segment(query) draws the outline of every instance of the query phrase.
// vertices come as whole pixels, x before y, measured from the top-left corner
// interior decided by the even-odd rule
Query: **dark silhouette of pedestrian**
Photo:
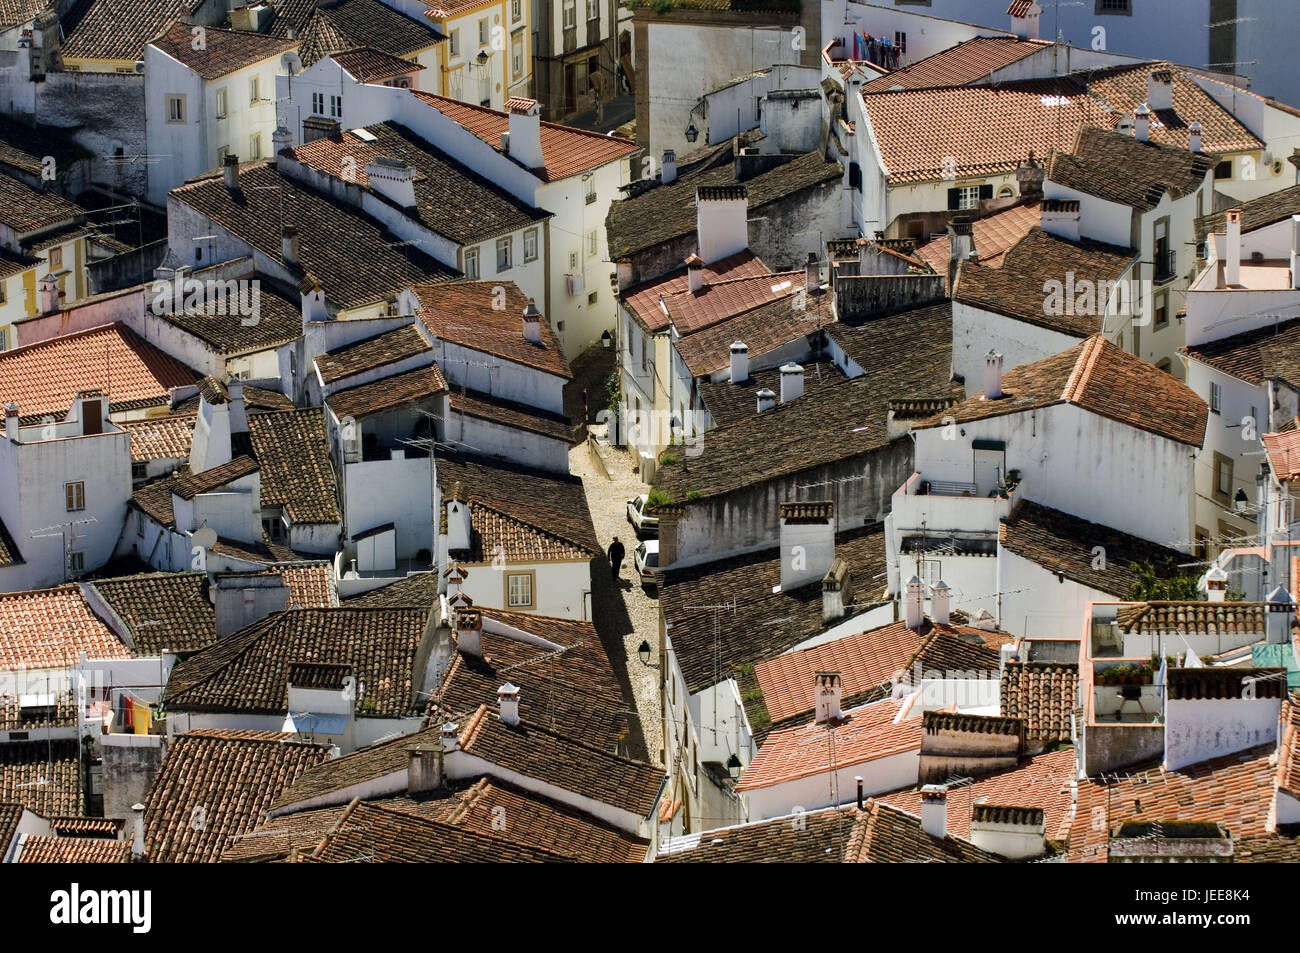
[[[618,581],[620,576],[621,568],[621,564],[625,556],[625,547],[616,535],[609,547],[607,555],[611,566],[611,577],[613,581]]]

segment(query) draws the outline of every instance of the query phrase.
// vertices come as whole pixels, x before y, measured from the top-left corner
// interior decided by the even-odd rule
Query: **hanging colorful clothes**
[[[147,703],[132,698],[133,717],[132,721],[134,733],[138,735],[144,735],[149,733],[151,721],[151,710]]]

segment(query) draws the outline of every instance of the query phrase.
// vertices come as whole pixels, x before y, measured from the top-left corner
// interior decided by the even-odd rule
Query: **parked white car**
[[[648,494],[641,494],[627,501],[626,517],[628,522],[632,525],[638,536],[653,536],[658,534],[658,517],[646,514],[645,509],[648,499]]]
[[[657,586],[661,577],[661,573],[659,569],[659,549],[658,540],[651,540],[642,541],[637,547],[634,554],[634,563],[641,580],[642,587]]]

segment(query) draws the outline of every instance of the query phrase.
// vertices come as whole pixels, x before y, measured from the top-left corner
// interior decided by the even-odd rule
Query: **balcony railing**
[[[1176,254],[1174,250],[1156,251],[1154,258],[1154,281],[1158,284],[1173,280],[1176,276]]]

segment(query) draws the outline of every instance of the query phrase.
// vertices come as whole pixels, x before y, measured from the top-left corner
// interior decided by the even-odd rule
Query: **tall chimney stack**
[[[946,803],[947,785],[927,784],[921,789],[921,826],[924,833],[936,839],[944,839],[947,835],[947,808]]]
[[[1138,140],[1144,142],[1148,142],[1150,134],[1151,109],[1144,103],[1137,108],[1135,115],[1135,135]]]
[[[685,260],[688,282],[688,289],[691,294],[697,294],[704,290],[704,271],[705,263],[699,255],[693,253]]]
[[[1227,211],[1226,216],[1227,225],[1224,260],[1224,278],[1226,286],[1232,287],[1239,286],[1240,282],[1242,213],[1240,208],[1235,208]]]
[[[749,377],[748,370],[748,347],[741,341],[734,341],[730,347],[730,379],[733,384],[742,384],[748,381]]]
[[[231,191],[235,191],[238,187],[238,182],[239,174],[238,170],[239,160],[237,155],[227,153],[223,159],[223,178],[225,187]]]
[[[293,268],[299,265],[299,240],[297,227],[290,225],[285,225],[282,230],[282,259],[285,265]]]
[[[540,138],[540,108],[536,101],[526,98],[510,98],[507,103],[509,128],[508,155],[529,169],[538,169],[544,167],[544,162]]]
[[[840,672],[817,672],[815,676],[815,702],[816,706],[815,723],[820,724],[839,720],[842,716],[841,704],[842,698],[842,678]]]
[[[505,725],[516,726],[520,723],[519,704],[520,689],[510,681],[498,688],[499,714],[500,719]]]
[[[904,619],[907,628],[915,631],[920,629],[924,623],[923,604],[923,585],[919,577],[914,576],[907,582],[904,597]]]
[[[540,346],[542,342],[541,327],[541,313],[536,307],[534,299],[530,298],[522,314],[522,331],[524,339],[530,343]]]
[[[999,399],[1003,396],[1002,385],[1003,356],[991,349],[985,356],[984,383],[984,399],[989,400]]]
[[[131,849],[133,861],[143,861],[146,852],[145,845],[145,833],[144,818],[145,804],[137,803],[132,806],[133,818],[133,835]]]
[[[790,362],[781,366],[780,371],[780,395],[781,403],[787,403],[801,397],[804,392],[804,368],[796,363]]]
[[[676,181],[677,177],[677,164],[675,151],[671,149],[666,149],[663,153],[661,168],[661,184],[670,184]]]
[[[943,580],[939,580],[931,588],[931,617],[934,624],[945,625],[950,624],[950,605],[951,589]]]
[[[1203,130],[1199,121],[1193,121],[1189,128],[1189,150],[1194,153],[1201,153],[1203,150]]]
[[[407,795],[413,795],[425,793],[441,788],[444,780],[443,748],[439,742],[432,744],[415,744],[407,746],[408,762]]]
[[[5,435],[11,441],[17,443],[21,442],[19,409],[15,402],[10,401],[6,403],[4,408],[5,414]]]

